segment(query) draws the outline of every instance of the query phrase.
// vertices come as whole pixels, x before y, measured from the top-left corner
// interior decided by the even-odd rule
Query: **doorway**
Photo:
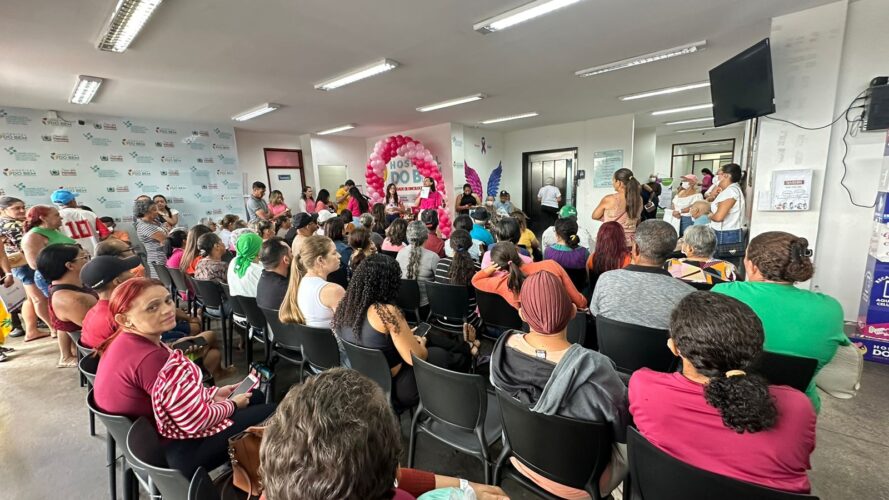
[[[301,150],[264,148],[264,153],[269,183],[268,187],[269,191],[278,190],[282,192],[286,203],[295,206],[302,194],[302,188],[306,185]]]
[[[347,165],[318,165],[319,187],[318,185],[315,190],[316,195],[322,189],[328,190],[333,200],[335,197],[335,193],[347,178]]]
[[[689,143],[673,144],[672,149],[671,170],[670,177],[676,179],[688,174],[700,175],[701,169],[706,168],[715,174],[723,164],[724,165],[734,161],[735,139],[705,141]]]
[[[530,219],[530,229],[538,236],[553,223],[552,217],[541,210],[541,205],[537,197],[538,192],[543,185],[546,178],[553,177],[555,185],[561,193],[560,207],[566,204],[574,205],[576,189],[575,171],[577,158],[577,148],[562,149],[523,153],[523,195],[522,209]]]

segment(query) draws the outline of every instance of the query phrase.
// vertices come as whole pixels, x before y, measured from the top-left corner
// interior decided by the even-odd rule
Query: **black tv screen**
[[[773,113],[775,112],[773,78],[769,38],[767,38],[711,70],[709,75],[714,124],[717,127]]]

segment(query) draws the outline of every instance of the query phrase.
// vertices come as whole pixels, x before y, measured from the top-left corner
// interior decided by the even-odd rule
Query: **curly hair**
[[[521,291],[521,287],[526,277],[520,268],[523,264],[516,247],[512,242],[502,241],[495,245],[490,252],[491,262],[496,264],[503,270],[507,270],[509,274],[508,279],[507,286],[514,294],[518,295]]]
[[[387,230],[386,235],[392,245],[395,246],[406,244],[407,237],[406,239],[407,223],[404,219],[398,218],[393,221],[389,226]]]
[[[746,254],[749,261],[757,267],[764,278],[771,281],[794,283],[807,281],[813,276],[814,268],[811,260],[812,252],[808,247],[808,240],[785,232],[774,231],[762,233],[750,241]]]
[[[554,229],[557,236],[560,239],[571,249],[575,249],[579,246],[580,240],[577,234],[578,230],[578,225],[576,219],[571,217],[557,219],[554,225]]]
[[[278,406],[265,431],[259,451],[260,471],[268,500],[288,500],[294,498],[305,500],[381,500],[390,498],[397,473],[399,457],[402,449],[400,428],[386,397],[378,385],[357,371],[334,367],[291,389]]]
[[[685,296],[672,311],[670,333],[676,348],[684,360],[688,361],[701,375],[711,378],[703,391],[708,404],[719,410],[724,424],[738,433],[763,431],[773,427],[777,418],[777,410],[766,381],[762,377],[746,372],[763,350],[764,332],[761,321],[749,306],[729,296],[708,292],[698,291]],[[742,372],[729,375],[732,370]]]
[[[180,269],[184,275],[192,262],[198,255],[198,240],[205,234],[212,233],[212,231],[209,227],[199,224],[194,226],[188,231],[180,264]]]
[[[408,243],[411,245],[408,264],[405,274],[407,279],[417,279],[419,275],[421,262],[424,250],[423,246],[428,238],[429,232],[424,223],[420,221],[413,221],[408,225],[407,234]]]
[[[398,323],[397,318],[381,306],[395,304],[399,291],[401,279],[401,270],[397,261],[387,256],[379,254],[375,254],[365,258],[361,265],[356,268],[347,288],[346,293],[335,312],[331,324],[331,329],[351,328],[356,338],[360,339],[363,323],[371,306],[373,307],[387,326],[393,326]]]
[[[452,232],[449,242],[454,254],[448,270],[448,279],[449,283],[457,285],[469,285],[472,277],[476,272],[476,265],[469,253],[473,243],[470,234],[465,230],[459,229]]]

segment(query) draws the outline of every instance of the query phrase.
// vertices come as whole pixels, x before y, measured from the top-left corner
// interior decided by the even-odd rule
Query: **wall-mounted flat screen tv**
[[[714,126],[717,127],[769,114],[775,113],[773,76],[770,47],[770,42],[767,38],[714,68],[709,73],[711,96],[713,107]]]

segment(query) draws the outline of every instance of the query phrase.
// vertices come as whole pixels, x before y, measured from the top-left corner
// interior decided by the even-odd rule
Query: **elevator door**
[[[524,154],[525,175],[523,181],[523,210],[531,219],[530,228],[539,236],[548,226],[547,218],[542,216],[541,206],[537,197],[538,192],[547,178],[552,177],[555,185],[562,194],[560,206],[567,204],[574,205],[575,189],[575,168],[577,149],[573,148],[564,150],[528,153]]]

